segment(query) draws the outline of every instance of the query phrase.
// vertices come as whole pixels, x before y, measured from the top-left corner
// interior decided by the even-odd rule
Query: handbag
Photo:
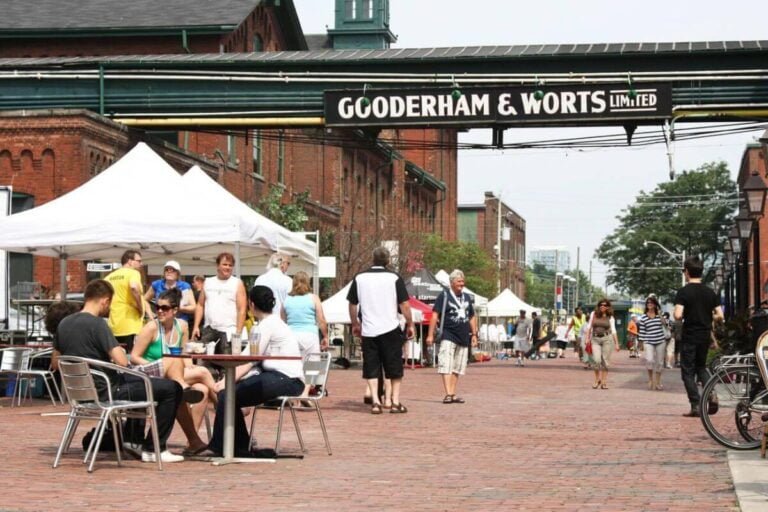
[[[587,355],[592,355],[593,351],[592,346],[592,342],[590,341],[585,344],[585,353],[589,354]]]
[[[447,302],[449,299],[448,295],[443,291],[444,300],[443,301],[441,313],[439,319],[439,325],[436,327],[434,335],[434,341],[438,342],[441,341],[443,332],[444,320]]]

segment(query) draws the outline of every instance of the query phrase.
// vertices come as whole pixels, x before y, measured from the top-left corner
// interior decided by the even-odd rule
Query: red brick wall
[[[760,245],[759,249],[760,295],[760,301],[766,300],[765,287],[768,283],[768,212],[758,220]],[[748,147],[743,155],[739,174],[739,183],[743,184],[750,176],[753,170],[757,170],[759,175],[766,183],[766,166],[762,149],[758,147]],[[747,305],[754,306],[754,238],[750,238],[747,242],[748,280],[748,286]]]

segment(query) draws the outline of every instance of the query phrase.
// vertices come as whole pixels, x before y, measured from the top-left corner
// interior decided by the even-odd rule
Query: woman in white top
[[[594,372],[594,383],[592,388],[608,389],[607,378],[611,355],[614,349],[618,351],[619,347],[613,311],[609,300],[604,298],[599,301],[596,309],[590,316],[586,342],[588,346],[591,346]]]
[[[271,288],[258,285],[252,288],[249,295],[249,309],[259,323],[256,328],[260,334],[258,355],[287,356],[297,356],[296,360],[265,360],[261,363],[259,373],[253,372],[254,364],[241,365],[236,370],[237,385],[236,390],[235,425],[235,456],[248,456],[250,452],[249,435],[241,408],[262,404],[283,395],[295,396],[301,394],[304,388],[303,365],[298,341],[287,325],[276,315],[271,313],[275,305],[275,298]],[[220,455],[223,450],[223,437],[225,398],[223,391],[219,396],[212,438],[208,447],[215,454]]]

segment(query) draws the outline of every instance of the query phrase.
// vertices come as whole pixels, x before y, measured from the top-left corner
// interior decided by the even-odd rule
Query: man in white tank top
[[[247,304],[245,286],[240,279],[232,275],[235,262],[234,256],[229,253],[221,253],[216,257],[218,275],[206,278],[203,288],[200,294],[195,313],[192,338],[199,338],[205,342],[220,340],[223,334],[240,336],[245,322]],[[201,324],[204,317],[205,327],[201,333]],[[217,351],[221,350],[224,341],[217,346]]]

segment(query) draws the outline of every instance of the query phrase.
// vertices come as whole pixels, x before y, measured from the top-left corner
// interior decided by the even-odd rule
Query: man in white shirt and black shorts
[[[404,342],[413,336],[414,328],[405,283],[398,274],[386,268],[390,260],[389,250],[384,247],[378,247],[373,252],[373,267],[356,275],[352,282],[347,296],[353,334],[362,337],[363,371],[363,378],[367,380],[373,401],[371,414],[382,414],[382,407],[389,406],[391,413],[406,413],[407,409],[400,401],[400,390],[403,373],[402,351]],[[385,396],[385,402],[382,406],[377,392],[379,375],[383,369],[386,378],[391,380],[391,396]],[[406,337],[400,328],[398,316],[398,306],[406,321]]]

